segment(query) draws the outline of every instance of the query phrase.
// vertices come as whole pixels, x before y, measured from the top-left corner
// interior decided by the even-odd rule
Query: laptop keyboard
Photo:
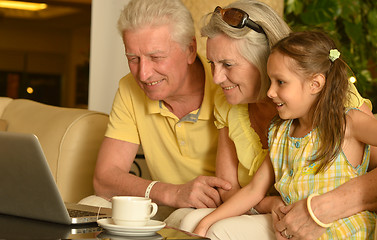
[[[80,217],[93,216],[97,216],[97,213],[92,212],[88,211],[78,210],[72,209],[68,209],[68,214],[69,212],[70,217]],[[100,213],[98,214],[99,216],[104,215],[103,213]]]

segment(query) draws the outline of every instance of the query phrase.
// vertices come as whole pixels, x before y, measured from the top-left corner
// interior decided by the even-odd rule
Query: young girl
[[[354,177],[364,174],[367,170],[370,156],[369,145],[377,146],[377,120],[356,109],[347,108],[348,82],[348,66],[340,57],[340,53],[333,42],[326,34],[312,31],[294,33],[278,42],[272,49],[267,66],[267,71],[272,83],[267,94],[276,104],[279,116],[273,120],[269,132],[269,158],[265,160],[249,184],[200,222],[194,232],[200,235],[205,235],[210,226],[221,219],[242,214],[259,202],[267,191],[275,176],[275,187],[286,204],[290,204],[302,199],[307,199],[307,209],[314,222],[327,230],[320,239],[373,239],[376,214],[366,211],[329,223],[324,223],[316,217],[311,207],[311,201],[315,196],[332,190]],[[289,228],[279,233],[275,230],[276,238],[293,238],[289,233]]]

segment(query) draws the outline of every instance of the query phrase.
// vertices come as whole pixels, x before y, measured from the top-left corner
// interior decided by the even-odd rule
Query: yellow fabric
[[[264,159],[268,151],[267,149],[263,149],[258,135],[251,126],[248,110],[248,105],[246,104],[232,105],[228,103],[221,89],[218,89],[215,96],[215,124],[218,129],[225,127],[228,127],[229,131],[229,136],[236,146],[237,155],[239,160],[238,171],[238,181],[242,187],[249,183],[253,175],[260,166]],[[365,102],[371,110],[373,108],[370,100],[362,98],[354,85],[350,82],[350,90],[348,106],[358,108]]]
[[[363,98],[357,90],[354,84],[350,83],[349,86],[349,90],[350,92],[348,102],[346,105],[349,107],[359,108],[359,107],[365,103],[369,108],[371,111],[372,109],[372,104],[370,100],[368,99]]]
[[[120,80],[119,88],[115,98],[113,107],[110,117],[110,122],[105,136],[109,137],[138,144],[142,144],[147,163],[152,179],[175,184],[181,184],[191,180],[200,175],[215,175],[215,162],[217,147],[217,140],[218,132],[214,124],[213,109],[213,101],[215,90],[217,87],[213,82],[210,67],[207,62],[202,60],[202,62],[205,67],[206,80],[205,85],[205,94],[201,108],[193,112],[186,117],[179,119],[167,109],[161,101],[153,101],[149,99],[139,87],[131,74]],[[195,123],[196,116],[199,117]]]
[[[253,175],[260,166],[264,159],[268,151],[267,149],[263,149],[259,136],[251,126],[247,104],[232,105],[228,103],[221,89],[218,89],[215,96],[215,117],[216,119],[215,124],[218,129],[228,126],[230,139],[234,142],[239,162],[238,169],[238,181],[242,187],[249,183]]]

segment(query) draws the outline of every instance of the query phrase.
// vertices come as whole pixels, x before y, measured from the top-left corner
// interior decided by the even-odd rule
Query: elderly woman
[[[277,113],[275,106],[266,94],[269,87],[269,81],[266,71],[267,60],[272,45],[289,34],[290,30],[286,23],[266,4],[253,0],[239,0],[223,8],[217,7],[214,12],[210,14],[210,20],[202,29],[202,35],[207,37],[207,57],[212,67],[213,81],[221,87],[215,97],[215,109],[216,125],[219,131],[218,148],[216,166],[216,175],[233,184],[230,191],[219,190],[222,200],[226,201],[237,191],[248,183],[263,161],[267,153],[267,131],[271,120]],[[312,235],[314,239],[320,237],[325,230],[316,224],[307,212],[306,207],[302,201],[286,206],[279,196],[264,198],[255,209],[262,213],[269,213],[274,212],[276,214],[251,215],[247,212],[245,215],[222,220],[214,224],[209,230],[207,236],[214,239],[275,239],[275,235],[285,237],[284,233],[288,232],[297,238]],[[373,178],[377,179],[377,172],[373,171],[368,178],[363,177],[343,185],[341,190],[335,190],[312,199],[313,208],[322,211],[314,213],[322,220],[333,220],[348,216],[362,210],[373,210],[377,205],[373,200],[377,197],[377,191],[373,190],[376,196],[372,196],[368,193],[352,197],[352,201],[340,200],[342,196],[351,197],[350,192],[360,192],[365,181]],[[188,231],[192,231],[198,222],[213,209],[198,209],[190,213],[182,220],[181,228]],[[371,106],[370,101],[362,98],[352,84],[350,84],[350,100],[348,106],[356,107],[371,114]],[[322,206],[316,204],[329,197],[333,200]],[[272,228],[272,217],[276,228]],[[332,202],[339,200],[337,205]],[[357,204],[353,198],[358,198]],[[361,199],[367,201],[362,204]],[[371,184],[367,187],[372,188]]]

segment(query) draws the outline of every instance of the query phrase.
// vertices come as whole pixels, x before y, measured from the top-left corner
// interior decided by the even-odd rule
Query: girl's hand
[[[281,208],[285,206],[285,205],[281,198],[280,197],[275,197],[273,202],[272,200],[271,211],[272,217],[275,234],[277,240],[282,240],[287,238],[283,237],[281,231],[280,231],[276,228],[276,224],[282,219],[283,219],[285,215],[281,210]]]
[[[193,233],[203,237],[206,236],[208,230],[210,226],[206,226],[202,221],[200,222],[198,223],[200,224],[198,224],[193,232]]]

